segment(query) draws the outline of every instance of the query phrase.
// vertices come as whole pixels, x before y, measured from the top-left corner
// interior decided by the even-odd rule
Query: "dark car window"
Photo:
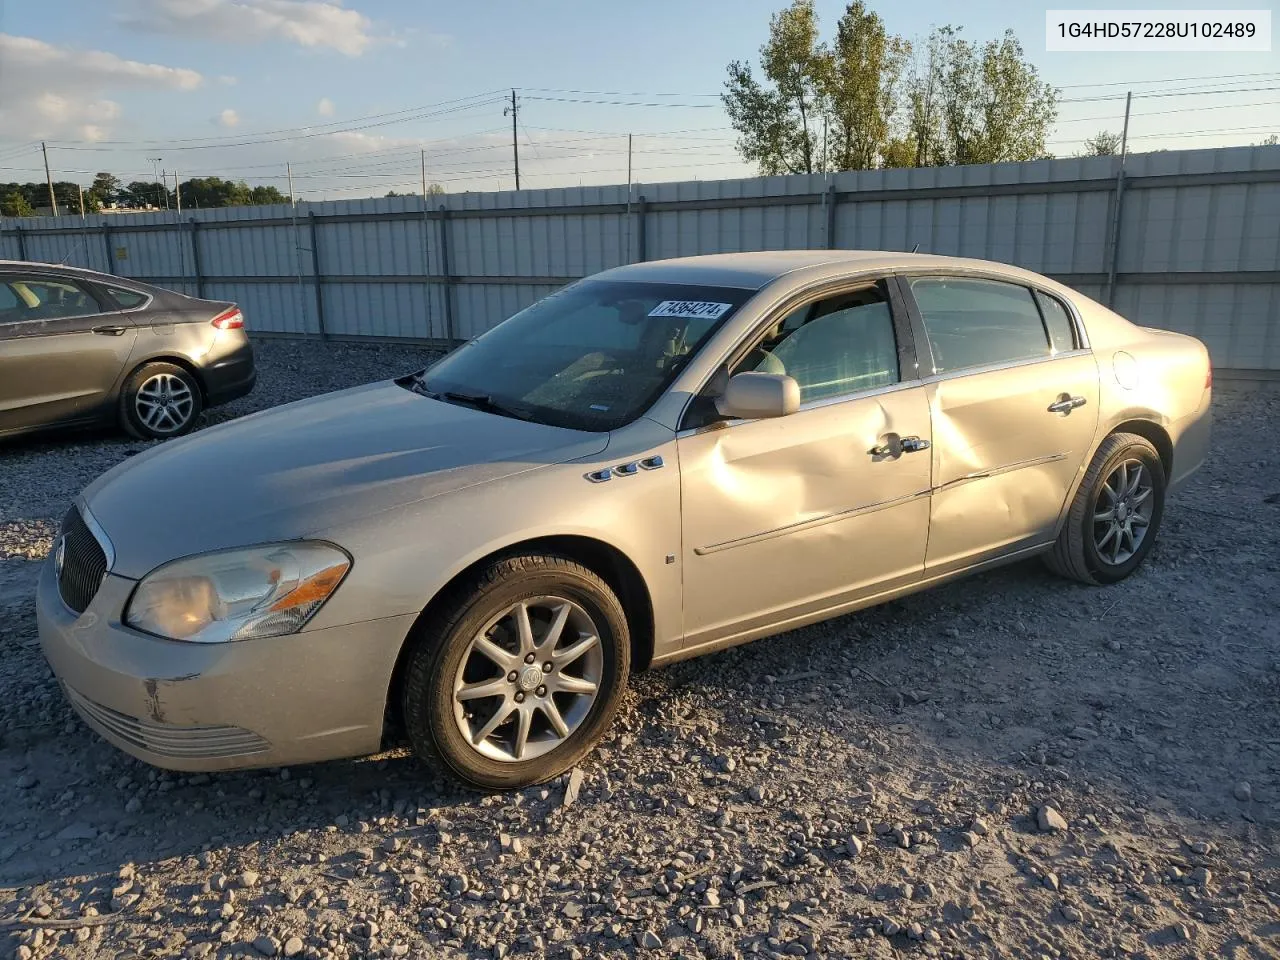
[[[0,324],[16,322],[22,318],[22,306],[15,292],[5,282],[0,282]]]
[[[115,304],[122,309],[131,309],[142,305],[147,301],[148,295],[136,291],[114,286],[106,286],[106,291]]]
[[[920,277],[910,280],[910,287],[920,311],[932,350],[935,372],[951,371],[982,365],[1046,357],[1050,356],[1050,345],[1040,313],[1029,289],[1018,284],[975,278],[939,277]]]
[[[41,276],[10,275],[4,279],[3,284],[16,303],[7,309],[0,305],[0,317],[9,322],[56,319],[98,313],[101,309],[96,300],[84,289],[72,282]]]
[[[790,375],[798,382],[802,402],[834,397],[896,383],[899,379],[897,346],[888,296],[882,284],[870,284],[855,291],[850,291],[799,307],[774,326],[735,369]]]
[[[1035,295],[1043,313],[1044,321],[1050,337],[1054,354],[1074,350],[1076,345],[1072,322],[1066,306],[1056,298],[1037,290]]]

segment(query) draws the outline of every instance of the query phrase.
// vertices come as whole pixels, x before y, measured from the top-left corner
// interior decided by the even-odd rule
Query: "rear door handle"
[[[1063,394],[1061,398],[1048,406],[1048,412],[1057,413],[1068,414],[1074,409],[1082,406],[1086,404],[1086,398],[1079,396],[1071,396]]]
[[[127,331],[127,327],[120,325],[102,325],[91,328],[95,334],[115,336],[123,335]]]

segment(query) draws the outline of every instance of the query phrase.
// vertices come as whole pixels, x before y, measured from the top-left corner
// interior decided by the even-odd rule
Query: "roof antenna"
[[[917,242],[913,247],[911,251],[912,254],[914,254],[919,250],[920,244]]]

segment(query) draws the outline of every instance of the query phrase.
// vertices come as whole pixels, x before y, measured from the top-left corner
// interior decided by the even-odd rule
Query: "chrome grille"
[[[64,519],[59,539],[54,548],[62,562],[58,571],[59,592],[64,602],[75,612],[82,613],[96,594],[107,572],[108,563],[105,551],[83,519],[78,509],[73,506]]]
[[[65,690],[68,700],[84,720],[102,735],[155,755],[180,759],[224,758],[262,753],[269,749],[269,743],[257,734],[239,727],[219,725],[201,726],[181,726],[138,719],[96,703],[66,685]]]

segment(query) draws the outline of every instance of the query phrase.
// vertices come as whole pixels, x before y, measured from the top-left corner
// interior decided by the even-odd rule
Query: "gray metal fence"
[[[978,257],[1018,264],[1069,284],[1142,324],[1193,333],[1208,344],[1217,368],[1271,378],[1280,370],[1280,146],[1152,153],[1130,156],[1122,173],[1118,158],[1078,158],[992,165],[641,185],[464,194],[433,198],[404,197],[266,207],[14,220],[0,222],[0,258],[67,262],[242,304],[254,330],[278,334],[442,340],[472,337],[570,280],[630,261],[743,250],[828,247],[903,250]]]

